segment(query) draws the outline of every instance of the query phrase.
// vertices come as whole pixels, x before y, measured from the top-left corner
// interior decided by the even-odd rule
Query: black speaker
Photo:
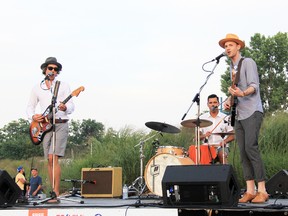
[[[206,207],[208,206],[217,208],[237,206],[240,193],[240,187],[232,166],[230,165],[186,165],[184,166],[167,166],[167,167],[162,180],[163,202],[164,206],[199,207]]]
[[[287,198],[288,192],[288,171],[283,169],[269,179],[266,184],[266,188],[271,197],[276,197],[280,195],[286,195]]]
[[[9,206],[13,206],[18,198],[21,192],[20,188],[18,186],[15,182],[5,170],[0,170],[0,206],[4,207]]]

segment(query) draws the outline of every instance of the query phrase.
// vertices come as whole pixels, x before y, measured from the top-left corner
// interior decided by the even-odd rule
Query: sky
[[[118,130],[128,127],[137,130],[151,130],[144,125],[149,121],[162,122],[180,128],[183,115],[187,114],[185,120],[194,119],[199,111],[203,112],[207,110],[207,96],[214,93],[225,100],[225,95],[221,92],[220,79],[226,68],[225,57],[221,58],[219,64],[214,61],[205,65],[205,70],[214,71],[201,91],[200,87],[204,84],[209,74],[202,69],[203,64],[210,61],[224,51],[218,44],[219,40],[225,37],[227,33],[235,33],[249,46],[250,39],[256,32],[269,38],[280,32],[288,32],[287,0],[246,0],[238,1],[218,0],[203,0],[199,1],[185,0],[62,0],[41,1],[37,0],[14,0],[1,2],[0,15],[1,30],[0,39],[1,88],[0,127],[20,118],[27,119],[26,108],[32,87],[44,79],[40,66],[48,56],[56,57],[63,67],[58,79],[70,83],[71,92],[81,86],[86,88],[78,97],[73,97],[76,108],[70,118],[74,120],[93,119],[104,124],[105,128],[112,128]],[[192,102],[196,93],[200,93],[200,105]]]

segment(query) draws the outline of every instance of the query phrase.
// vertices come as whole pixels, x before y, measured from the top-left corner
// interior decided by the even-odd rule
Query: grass
[[[62,160],[62,179],[81,179],[81,168],[104,167],[110,166],[115,167],[122,167],[123,171],[123,183],[130,185],[140,174],[140,145],[141,141],[149,139],[143,143],[144,167],[155,154],[155,149],[152,143],[157,138],[162,146],[178,146],[183,147],[187,150],[191,144],[196,143],[193,141],[194,135],[194,130],[181,128],[181,133],[177,134],[163,134],[163,137],[157,134],[153,131],[148,134],[146,134],[141,131],[134,131],[126,127],[118,132],[110,131],[106,133],[102,142],[95,139],[89,140],[89,148],[84,151],[81,149],[74,153],[74,159]],[[278,113],[275,115],[265,116],[260,133],[259,142],[259,147],[266,170],[267,180],[283,169],[287,169],[288,159],[287,155],[288,147],[288,137],[287,133],[288,125],[288,113]],[[31,166],[36,166],[42,179],[47,191],[51,190],[48,180],[47,173],[47,162],[41,158],[32,158],[28,160],[19,160],[15,161],[9,160],[0,160],[0,165],[1,169],[6,170],[13,178],[16,174],[16,170],[19,165],[24,166],[26,173],[26,177],[30,177],[30,170]],[[242,188],[246,185],[243,179],[242,168],[240,163],[239,150],[235,141],[230,146],[229,162],[233,167]],[[72,187],[71,182],[61,181],[61,188],[63,193]]]

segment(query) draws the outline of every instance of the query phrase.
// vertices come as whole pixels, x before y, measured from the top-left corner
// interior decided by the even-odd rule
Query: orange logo
[[[29,209],[29,213],[28,216],[48,216],[48,210],[46,209]]]

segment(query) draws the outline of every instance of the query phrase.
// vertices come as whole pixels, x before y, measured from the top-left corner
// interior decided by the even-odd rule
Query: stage
[[[73,197],[60,199],[60,204],[52,204],[45,202],[45,199],[29,199],[29,203],[17,203],[11,206],[0,209],[0,215],[6,216],[88,216],[167,216],[186,216],[223,215],[239,215],[243,216],[248,215],[270,215],[268,216],[288,215],[288,199],[271,199],[267,202],[263,204],[238,204],[237,206],[229,208],[224,208],[214,207],[210,205],[199,207],[193,205],[184,207],[164,206],[162,197],[143,195],[140,198],[136,196],[130,197],[126,201],[119,198],[83,198]],[[80,203],[82,200],[84,203]]]

